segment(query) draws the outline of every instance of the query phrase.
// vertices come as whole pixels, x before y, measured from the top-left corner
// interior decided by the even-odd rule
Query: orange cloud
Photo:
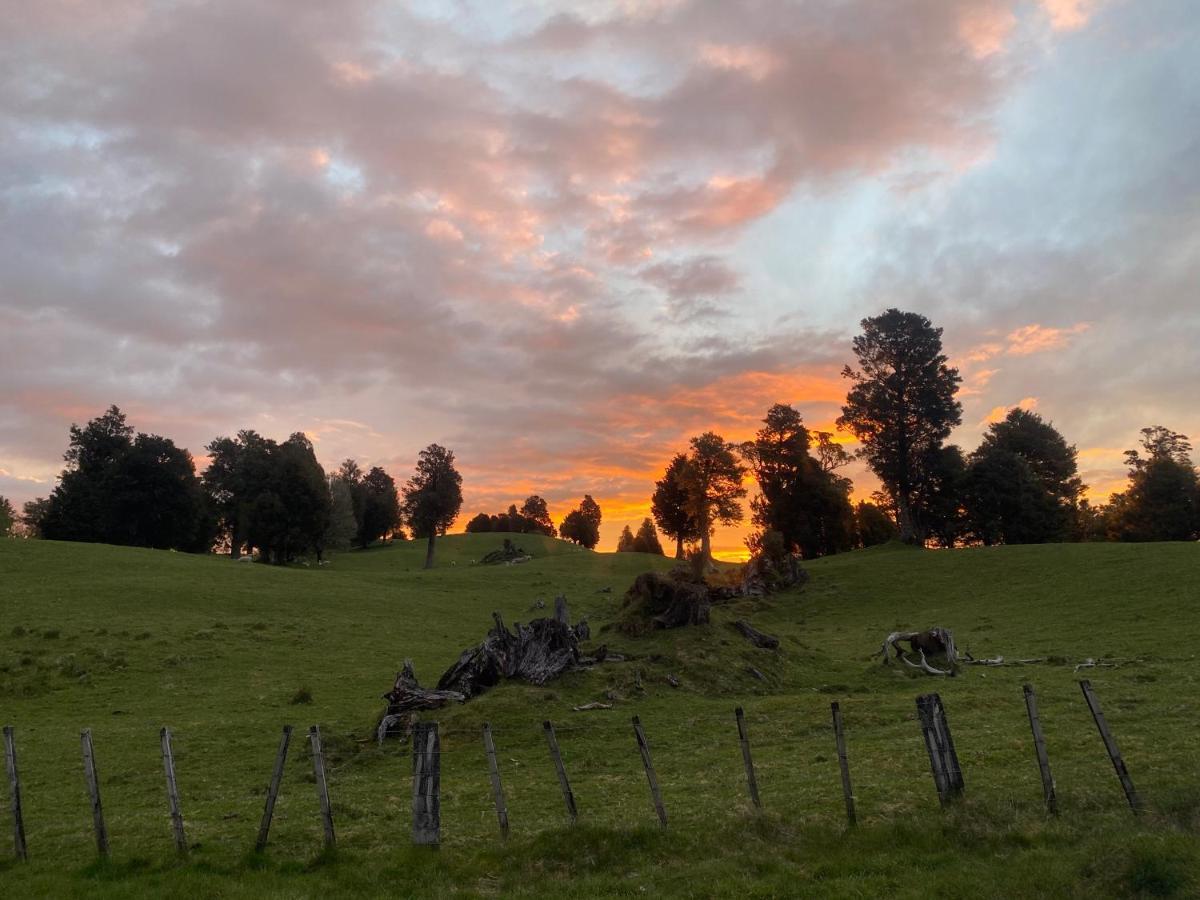
[[[1016,18],[1011,10],[992,7],[970,9],[959,22],[959,34],[977,59],[982,59],[1001,51],[1005,45],[1016,24]]]
[[[1076,30],[1086,25],[1092,15],[1100,4],[1098,0],[1039,0],[1045,13],[1049,16],[1052,27],[1056,30]]]
[[[1022,399],[1015,404],[1011,405],[1002,405],[993,407],[984,419],[981,424],[993,424],[1004,420],[1008,413],[1017,408],[1032,411],[1038,407],[1039,398],[1031,396]]]
[[[1006,339],[1008,343],[1005,353],[1011,356],[1020,356],[1060,349],[1069,343],[1070,338],[1089,329],[1090,323],[1082,322],[1068,328],[1055,328],[1032,324],[1017,329],[1009,334]]]

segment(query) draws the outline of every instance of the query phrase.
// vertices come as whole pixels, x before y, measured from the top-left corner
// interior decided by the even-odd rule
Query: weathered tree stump
[[[637,576],[633,584],[626,593],[623,608],[625,615],[620,627],[626,633],[637,634],[649,628],[664,629],[704,624],[710,621],[711,599],[706,585],[662,575],[656,572],[648,572]]]

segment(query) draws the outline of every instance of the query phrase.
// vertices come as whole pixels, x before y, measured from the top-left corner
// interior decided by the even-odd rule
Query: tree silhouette
[[[426,537],[428,541],[424,569],[432,568],[434,561],[435,539],[452,525],[462,506],[462,477],[454,466],[455,458],[453,452],[437,444],[432,444],[420,452],[415,473],[404,487],[404,515],[411,526],[414,537]]]
[[[733,524],[742,521],[744,513],[739,501],[748,493],[742,483],[747,470],[738,460],[735,445],[713,432],[707,432],[692,439],[686,464],[680,475],[680,482],[686,494],[686,509],[699,526],[701,545],[699,563],[706,567],[712,568],[711,537],[716,524]]]
[[[687,454],[680,453],[673,457],[662,478],[656,482],[651,504],[652,513],[659,529],[668,537],[676,541],[675,559],[684,559],[684,544],[700,540],[700,527],[690,513],[687,506],[687,493],[681,481],[683,471],[687,464]]]
[[[960,379],[957,369],[946,366],[947,358],[942,352],[941,331],[922,315],[892,309],[878,316],[862,320],[863,333],[853,339],[853,349],[860,367],[857,371],[846,366],[842,374],[853,382],[837,425],[852,432],[863,444],[862,454],[883,485],[896,510],[902,540],[923,543],[928,528],[918,504],[931,479],[930,465],[938,460],[934,454],[961,419],[961,405],[954,399]]]

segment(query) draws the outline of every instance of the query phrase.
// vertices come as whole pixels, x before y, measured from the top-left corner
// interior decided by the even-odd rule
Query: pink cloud
[[[1004,353],[1011,356],[1021,356],[1061,349],[1067,346],[1071,338],[1090,329],[1090,323],[1082,322],[1066,328],[1058,328],[1032,324],[1016,329],[1007,335],[1007,346]]]

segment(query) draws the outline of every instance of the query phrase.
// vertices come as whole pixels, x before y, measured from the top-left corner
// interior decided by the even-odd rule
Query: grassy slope
[[[598,632],[636,572],[669,562],[631,554],[593,554],[533,536],[518,539],[537,559],[521,567],[479,568],[468,564],[500,542],[494,534],[446,538],[436,571],[421,572],[422,546],[405,545],[340,556],[328,569],[275,569],[176,554],[84,545],[0,542],[0,718],[17,726],[32,860],[28,867],[0,863],[0,887],[12,883],[18,894],[304,896],[326,893],[638,893],[644,890],[723,894],[1070,896],[1187,893],[1200,890],[1195,832],[1200,808],[1196,648],[1200,635],[1200,546],[1077,545],[940,552],[879,549],[818,561],[806,592],[718,610],[711,628],[655,634],[638,640],[595,634],[632,658],[538,688],[510,684],[442,715],[444,848],[437,855],[408,848],[409,763],[402,751],[361,745],[382,705],[379,697],[406,656],[428,683],[485,631],[495,608],[510,622],[532,618],[531,601],[563,592]],[[1155,813],[1133,825],[1067,663],[981,670],[938,682],[866,659],[888,630],[936,624],[954,627],[960,643],[982,656],[1119,657],[1129,663],[1089,671],[1134,778]],[[340,853],[336,861],[318,856],[320,829],[305,744],[297,734],[267,858],[248,859],[280,724],[321,723],[330,757]],[[942,691],[969,787],[966,802],[946,816],[938,810],[913,713],[913,696],[929,688]],[[95,866],[77,747],[79,727],[93,727],[115,862]],[[160,724],[172,725],[189,839],[197,845],[186,864],[173,861],[156,735]],[[1036,683],[1063,815],[1057,823],[1044,818],[1019,686]],[[862,827],[846,835],[828,720],[828,701],[844,706]],[[477,730],[485,717],[494,725],[514,828],[507,849],[497,839]],[[635,711],[645,723],[672,823],[666,834],[656,829],[628,719]],[[581,810],[581,826],[568,830],[539,727],[553,717]],[[748,812],[731,709],[746,706],[766,814]],[[784,639],[780,653],[754,650],[726,626],[738,614]],[[619,698],[612,712],[571,713],[571,705],[602,698],[608,690]],[[311,706],[289,703],[302,685],[313,693]]]

